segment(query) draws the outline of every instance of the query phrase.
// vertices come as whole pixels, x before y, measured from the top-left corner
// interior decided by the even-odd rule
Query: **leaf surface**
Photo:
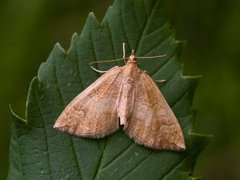
[[[65,51],[60,45],[56,44],[46,62],[40,66],[37,77],[32,80],[27,98],[26,117],[27,123],[21,120],[16,114],[12,113],[12,133],[10,149],[10,166],[8,179],[82,179],[86,180],[93,179],[150,179],[189,179],[197,157],[208,141],[208,136],[196,134],[191,131],[192,122],[195,116],[191,108],[194,91],[198,81],[197,78],[183,76],[181,66],[177,60],[181,51],[182,44],[176,41],[169,25],[169,8],[164,0],[117,0],[109,8],[101,24],[95,17],[94,13],[90,13],[82,32],[79,36],[74,33],[69,50]],[[78,94],[98,78],[99,74],[90,68],[89,63],[94,60],[116,59],[122,56],[122,42],[127,42],[126,54],[129,54],[131,49],[135,49],[138,56],[152,56],[166,54],[164,58],[156,60],[139,60],[140,68],[147,71],[155,80],[167,80],[164,84],[158,84],[167,101],[173,110],[184,132],[187,150],[183,152],[155,151],[136,144],[131,140],[120,130],[112,135],[102,139],[79,138],[68,134],[59,132],[53,129],[53,124],[68,103]],[[96,65],[99,70],[107,70],[117,63]]]

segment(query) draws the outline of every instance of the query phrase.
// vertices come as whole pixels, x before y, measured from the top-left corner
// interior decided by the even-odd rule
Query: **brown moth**
[[[140,69],[139,69],[134,51],[132,53],[128,58],[125,58],[126,64],[121,67],[115,66],[108,71],[72,100],[58,118],[53,128],[83,137],[102,138],[114,132],[119,129],[119,124],[123,126],[125,133],[137,143],[153,149],[161,149],[178,151],[185,150],[185,146],[184,137],[180,126],[174,114],[164,98],[158,87],[146,72]]]

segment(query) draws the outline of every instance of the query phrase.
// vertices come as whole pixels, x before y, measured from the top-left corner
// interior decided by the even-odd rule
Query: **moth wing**
[[[163,149],[180,151],[185,149],[185,145],[184,138],[181,128],[174,114],[164,98],[162,94],[159,89],[154,82],[146,73],[142,72],[139,78],[136,82],[135,87],[135,97],[134,106],[131,118],[129,119],[129,123],[126,128],[126,132],[130,137],[134,139],[136,143],[141,144],[147,147],[155,149]]]
[[[117,113],[117,109],[116,104],[118,96],[118,90],[120,86],[122,77],[122,67],[118,67],[116,66],[108,71],[77,96],[69,103],[65,109],[60,115],[54,125],[54,129],[55,128],[61,131],[65,131],[71,134],[74,134],[78,136],[89,137],[94,137],[99,138],[114,132],[119,128]]]

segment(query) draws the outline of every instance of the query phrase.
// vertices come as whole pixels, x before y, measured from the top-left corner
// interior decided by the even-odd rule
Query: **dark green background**
[[[214,135],[213,139],[204,152],[199,158],[195,171],[195,175],[204,177],[206,179],[240,179],[240,173],[239,169],[240,165],[240,120],[237,114],[240,107],[240,99],[238,95],[240,91],[240,81],[239,83],[240,67],[240,1],[236,0],[204,0],[200,1],[186,0],[181,1],[173,0],[168,0],[172,9],[172,26],[175,30],[177,40],[187,40],[187,45],[183,52],[181,60],[184,64],[184,73],[188,75],[203,75],[195,96],[194,103],[194,107],[199,111],[198,118],[194,125],[196,131]],[[65,49],[68,49],[71,37],[74,32],[80,33],[88,13],[93,10],[100,21],[107,8],[113,0],[107,0],[103,1],[95,0],[54,0],[50,1],[44,0],[26,0],[22,1],[16,0],[2,0],[0,3],[0,80],[1,84],[0,89],[0,179],[5,179],[8,167],[8,150],[10,134],[10,114],[7,106],[11,104],[15,112],[24,117],[25,103],[29,84],[33,76],[35,76],[38,68],[41,62],[45,61],[53,46],[56,42],[60,42]]]

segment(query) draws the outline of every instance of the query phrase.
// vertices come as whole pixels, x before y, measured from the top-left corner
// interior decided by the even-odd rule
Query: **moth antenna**
[[[136,50],[132,49],[131,54],[132,55],[134,56],[135,55],[135,51]]]
[[[166,56],[166,54],[162,54],[164,55],[154,56],[145,56],[147,57],[141,56],[135,58],[139,59],[150,59],[161,58]]]
[[[105,60],[95,61],[89,62],[89,65],[100,63],[108,63],[120,61],[125,59],[123,58],[117,58],[119,59]]]
[[[165,83],[167,81],[164,79],[160,80],[153,80],[160,83]]]
[[[123,60],[126,60],[122,58],[117,58],[119,59],[107,60],[95,61],[89,62],[90,67],[95,71],[99,73],[104,73],[108,72],[106,71],[99,70],[92,66],[93,64],[102,63],[108,63],[115,62]]]
[[[123,43],[123,59],[126,65],[127,61],[128,58],[126,58],[126,43]]]
[[[102,71],[97,69],[92,66],[90,66],[93,70],[99,73],[106,73],[108,71]]]
[[[126,45],[125,47],[126,43],[123,43],[123,59],[125,59],[125,54],[126,50],[125,52],[126,48],[125,50]]]

